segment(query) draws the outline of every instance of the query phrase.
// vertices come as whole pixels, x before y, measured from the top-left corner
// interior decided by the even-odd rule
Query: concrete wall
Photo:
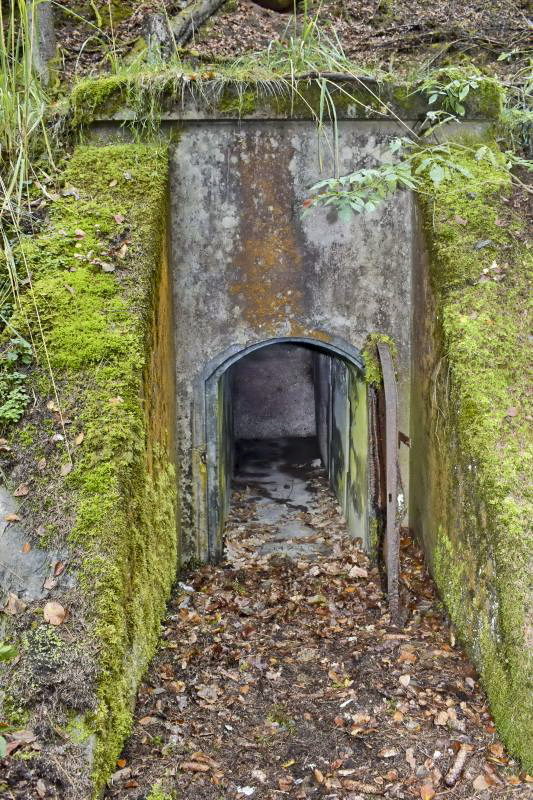
[[[274,344],[254,352],[238,361],[231,369],[235,438],[260,439],[283,437],[301,437],[312,436],[316,434],[312,350],[304,346],[292,344]]]
[[[343,511],[351,536],[360,537],[364,545],[368,545],[368,436],[366,384],[359,370],[344,360],[324,353],[317,353],[315,359],[315,388],[318,442],[322,459],[328,471],[329,479]]]
[[[334,209],[314,211],[302,220],[302,209],[310,184],[336,170],[326,140],[319,142],[315,125],[303,121],[245,122],[198,122],[185,127],[171,157],[171,227],[176,323],[176,363],[180,460],[183,465],[181,492],[185,554],[205,556],[205,536],[198,535],[198,520],[203,520],[201,475],[206,443],[201,415],[203,383],[209,363],[227,350],[246,347],[274,337],[299,336],[329,343],[339,338],[359,349],[370,331],[388,333],[397,342],[399,354],[401,428],[409,434],[410,330],[411,308],[411,197],[400,192],[374,213],[354,217],[348,224],[339,220]],[[399,131],[393,123],[346,121],[339,124],[338,170],[342,173],[363,165],[371,166],[388,157],[388,141]]]

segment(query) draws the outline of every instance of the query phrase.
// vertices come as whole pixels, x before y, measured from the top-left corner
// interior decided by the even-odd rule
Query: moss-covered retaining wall
[[[533,763],[533,674],[531,657],[533,614],[533,540],[531,532],[531,400],[529,391],[530,353],[528,330],[532,257],[524,242],[524,234],[507,201],[510,191],[508,172],[485,161],[477,161],[472,151],[464,151],[463,164],[471,176],[457,175],[440,186],[434,202],[421,195],[421,255],[413,281],[416,315],[413,345],[411,487],[411,525],[422,540],[437,586],[457,631],[479,669],[498,730],[512,753],[531,771]]]
[[[28,238],[17,255],[19,271],[31,270],[32,288],[23,294],[22,309],[11,321],[12,326],[34,342],[39,361],[31,373],[35,403],[11,438],[11,490],[24,481],[30,491],[18,511],[30,548],[65,552],[64,564],[50,564],[50,577],[40,598],[14,614],[4,635],[18,646],[20,659],[2,674],[2,719],[16,727],[32,728],[42,748],[38,757],[48,780],[55,776],[62,798],[98,795],[113,768],[129,728],[137,683],[157,646],[160,621],[178,565],[174,423],[173,338],[166,241],[167,161],[165,150],[143,145],[77,148],[65,169],[63,195],[54,199],[47,224],[37,238]],[[61,604],[68,614],[60,626],[48,625],[42,611],[49,600]],[[59,403],[53,389],[50,373],[58,389]]]

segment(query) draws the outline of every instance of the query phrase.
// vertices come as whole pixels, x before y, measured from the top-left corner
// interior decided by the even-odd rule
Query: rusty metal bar
[[[383,379],[385,403],[385,447],[386,513],[386,526],[384,555],[387,574],[387,585],[390,616],[393,624],[397,624],[399,620],[399,550],[400,540],[397,519],[398,505],[397,482],[398,438],[397,403],[397,388],[392,359],[388,345],[384,343],[378,343],[377,348],[381,364]]]

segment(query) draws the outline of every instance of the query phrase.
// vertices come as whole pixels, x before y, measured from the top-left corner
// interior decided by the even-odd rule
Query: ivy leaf
[[[343,206],[339,211],[339,219],[344,223],[348,223],[352,221],[353,214],[350,206]]]
[[[438,93],[434,93],[429,97],[428,102],[429,105],[435,103],[439,96]]]
[[[0,661],[5,662],[12,660],[16,657],[17,653],[16,649],[12,645],[8,645],[3,642],[0,642]]]
[[[434,164],[431,169],[429,174],[431,179],[436,186],[440,185],[445,176],[444,168],[438,164]]]

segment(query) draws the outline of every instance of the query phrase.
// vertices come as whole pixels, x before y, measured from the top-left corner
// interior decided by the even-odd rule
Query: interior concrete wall
[[[359,537],[366,547],[368,543],[368,438],[366,383],[360,371],[343,359],[318,352],[315,357],[315,386],[317,434],[321,456],[328,473],[331,485],[341,506],[349,531],[353,537]]]
[[[339,339],[358,349],[363,347],[368,332],[388,333],[397,342],[400,383],[400,427],[409,435],[411,280],[411,196],[407,193],[398,193],[374,212],[353,217],[350,222],[342,222],[333,208],[314,211],[302,218],[303,203],[313,183],[323,177],[375,165],[389,158],[388,143],[399,131],[392,122],[340,121],[337,168],[327,141],[319,139],[313,122],[293,121],[194,122],[185,126],[172,154],[170,168],[171,231],[176,321],[176,365],[180,459],[182,466],[181,502],[185,555],[205,557],[205,537],[198,533],[196,521],[206,518],[200,507],[205,501],[204,471],[207,444],[201,416],[206,365],[228,350],[248,347],[271,338],[290,336],[306,337],[326,343]]]
[[[234,434],[236,439],[264,439],[284,437],[303,437],[316,435],[312,350],[305,346],[294,344],[275,344],[260,349],[244,357],[231,367],[231,375],[233,402]]]

